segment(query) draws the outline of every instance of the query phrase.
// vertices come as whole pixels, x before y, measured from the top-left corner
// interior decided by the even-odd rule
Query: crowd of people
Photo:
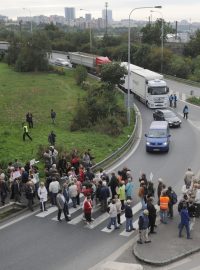
[[[116,230],[122,225],[121,220],[121,214],[124,213],[126,221],[125,224],[125,229],[128,233],[135,229],[133,226],[133,215],[132,204],[135,191],[135,182],[132,175],[131,170],[125,167],[119,172],[112,172],[109,176],[102,168],[98,173],[94,174],[91,168],[93,158],[89,148],[81,157],[75,148],[68,158],[63,154],[60,158],[58,152],[53,145],[43,153],[45,168],[45,179],[40,182],[39,172],[37,164],[32,164],[28,161],[23,167],[17,160],[8,164],[7,170],[0,170],[0,193],[2,206],[5,202],[8,196],[16,202],[20,203],[23,193],[27,201],[28,208],[33,211],[34,201],[39,200],[41,211],[48,211],[47,202],[49,199],[51,205],[58,208],[57,220],[61,222],[61,213],[63,212],[66,221],[70,221],[69,207],[76,208],[81,205],[83,210],[83,219],[85,223],[90,224],[94,221],[92,214],[93,208],[99,206],[102,213],[108,212],[108,220],[107,229],[110,231],[112,224]],[[190,168],[185,172],[184,184],[181,191],[183,196],[179,202],[176,194],[171,186],[167,186],[160,177],[156,188],[152,180],[148,180],[145,173],[142,173],[139,179],[139,186],[137,194],[141,202],[141,210],[138,223],[139,229],[139,244],[151,242],[148,235],[155,233],[157,213],[157,206],[159,206],[160,220],[163,224],[167,224],[169,218],[173,219],[174,213],[173,208],[176,203],[180,214],[179,236],[181,237],[184,226],[187,232],[187,238],[190,239],[189,223],[191,218],[200,217],[200,183],[195,179],[194,174]],[[81,193],[84,198],[81,203]]]

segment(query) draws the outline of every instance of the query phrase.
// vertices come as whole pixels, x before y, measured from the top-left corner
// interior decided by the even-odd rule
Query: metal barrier
[[[135,143],[138,138],[138,131],[139,123],[138,118],[139,112],[136,106],[134,106],[135,110],[135,124],[134,129],[130,137],[124,145],[114,152],[109,156],[100,162],[91,167],[92,171],[96,171],[101,168],[105,169],[106,168],[110,166],[115,162],[121,158],[125,153],[129,151],[133,144]]]

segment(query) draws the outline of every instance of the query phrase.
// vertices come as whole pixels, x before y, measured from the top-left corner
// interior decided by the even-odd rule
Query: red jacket
[[[84,212],[87,213],[91,213],[92,209],[92,201],[90,200],[85,200],[84,205]]]

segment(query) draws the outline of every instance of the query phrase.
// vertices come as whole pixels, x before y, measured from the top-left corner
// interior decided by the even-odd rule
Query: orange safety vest
[[[162,197],[161,195],[160,200],[160,209],[163,210],[167,210],[168,209],[169,197],[165,196],[167,197]]]

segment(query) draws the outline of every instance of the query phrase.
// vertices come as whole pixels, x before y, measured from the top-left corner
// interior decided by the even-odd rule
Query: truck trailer
[[[163,79],[163,75],[160,74],[140,67],[135,65],[130,64],[130,91],[142,102],[148,107],[151,108],[164,108],[168,107],[169,98],[168,93],[169,93],[169,89],[167,85],[165,80]],[[128,91],[128,75],[126,75],[124,79],[125,81],[123,85],[120,86],[127,91]],[[124,62],[120,64],[128,69],[128,62]]]
[[[108,57],[104,57],[90,54],[79,52],[70,52],[68,53],[70,61],[73,66],[80,65],[82,65],[92,70],[97,70],[95,71],[99,72],[99,67],[104,64],[110,63],[111,62]]]

